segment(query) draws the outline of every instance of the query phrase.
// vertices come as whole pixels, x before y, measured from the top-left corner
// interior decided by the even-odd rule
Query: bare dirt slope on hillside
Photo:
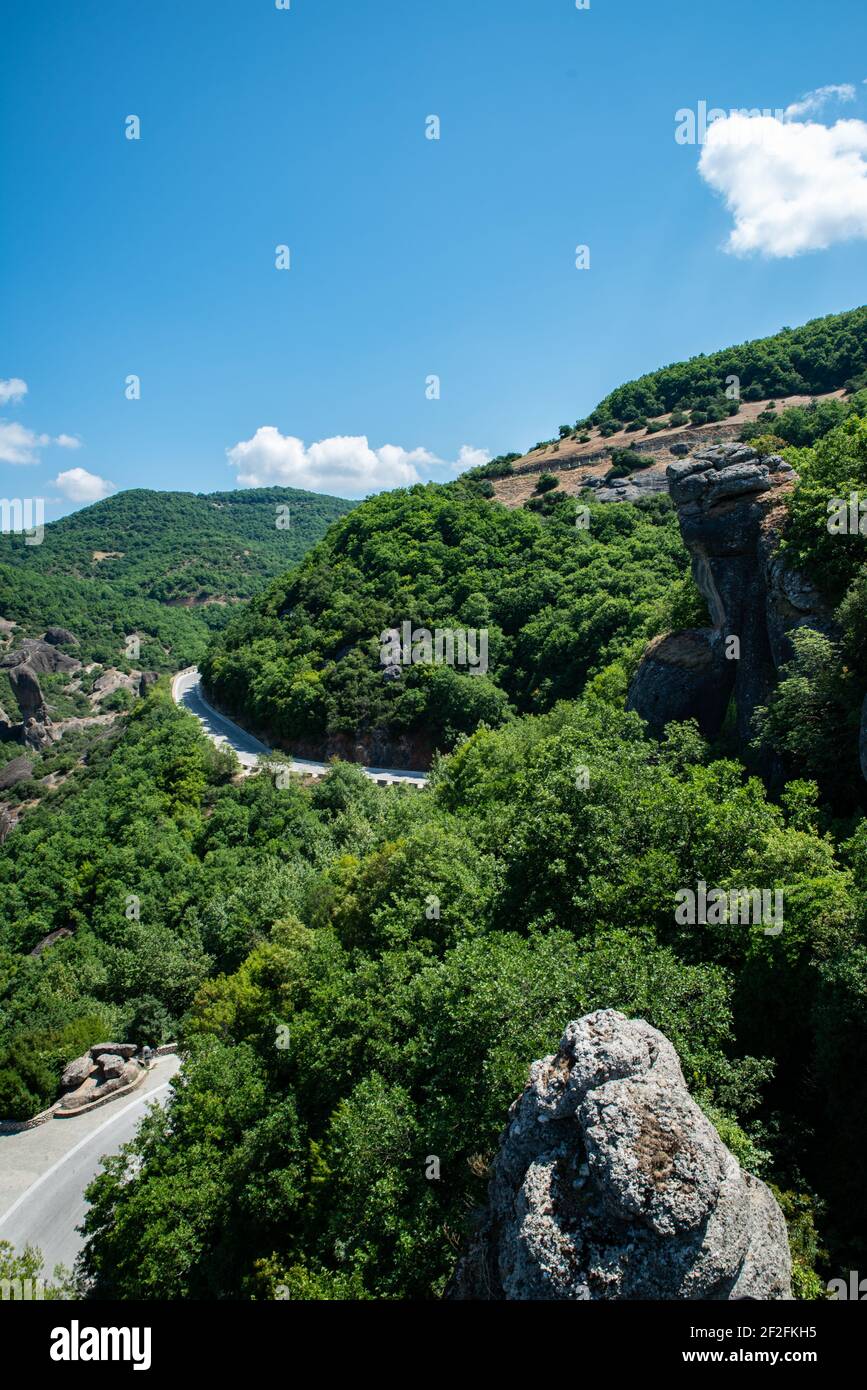
[[[721,422],[665,429],[652,434],[622,430],[604,438],[595,426],[587,443],[580,444],[574,439],[568,438],[529,452],[514,462],[512,475],[494,482],[495,498],[510,507],[522,506],[533,495],[541,470],[559,476],[561,490],[573,496],[581,490],[581,480],[587,476],[601,478],[609,471],[608,450],[628,448],[658,453],[658,459],[645,471],[649,474],[663,472],[672,459],[669,450],[671,444],[686,440],[693,446],[713,442],[718,438],[735,436],[746,423],[754,421],[769,405],[769,400],[742,403],[739,414]],[[811,399],[826,400],[843,398],[845,391],[839,390],[816,398],[800,395],[778,398],[775,403],[779,410],[809,404]]]

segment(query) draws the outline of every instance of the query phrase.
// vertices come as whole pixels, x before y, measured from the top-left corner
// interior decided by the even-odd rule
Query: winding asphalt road
[[[145,1080],[131,1098],[122,1097],[88,1113],[61,1120],[52,1119],[35,1128],[15,1135],[0,1136],[0,1241],[9,1241],[19,1254],[27,1243],[40,1248],[44,1261],[43,1277],[49,1278],[58,1262],[71,1268],[84,1242],[75,1228],[83,1221],[88,1205],[84,1196],[85,1189],[100,1170],[103,1155],[117,1152],[123,1144],[132,1139],[149,1103],[165,1104],[170,1094],[169,1083],[181,1064],[175,1053],[159,1057]]]
[[[218,745],[232,747],[243,767],[250,769],[256,768],[260,756],[282,756],[216,710],[203,695],[198,668],[192,667],[178,673],[172,680],[172,694],[176,703],[183,706],[197,718],[208,736]],[[425,774],[410,770],[364,767],[363,771],[367,777],[382,785],[400,783],[423,788],[429,780]],[[324,776],[330,768],[328,763],[289,757],[285,764],[290,770],[315,777]]]
[[[19,1253],[27,1243],[38,1248],[44,1257],[44,1277],[50,1277],[57,1263],[71,1268],[84,1242],[77,1230],[87,1211],[84,1191],[100,1170],[103,1155],[116,1152],[133,1137],[148,1104],[165,1104],[170,1095],[169,1082],[181,1064],[176,1054],[160,1057],[132,1099],[120,1099],[89,1113],[62,1120],[53,1119],[21,1134],[0,1136],[0,1241],[9,1241]],[[195,716],[214,743],[232,748],[243,768],[254,770],[261,755],[274,755],[270,748],[212,707],[202,692],[198,668],[190,668],[177,674],[172,681],[172,698]],[[423,773],[399,769],[363,767],[365,775],[379,784],[406,784],[421,788],[429,781]],[[296,772],[321,778],[330,769],[327,763],[291,757],[283,764]]]

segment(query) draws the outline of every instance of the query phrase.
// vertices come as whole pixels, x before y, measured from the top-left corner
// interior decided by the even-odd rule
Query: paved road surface
[[[149,1102],[165,1104],[170,1094],[168,1083],[181,1064],[174,1053],[159,1058],[137,1092],[78,1117],[52,1121],[16,1135],[0,1136],[0,1240],[10,1241],[19,1254],[27,1243],[40,1248],[45,1262],[44,1276],[50,1277],[57,1262],[71,1267],[84,1241],[74,1228],[83,1221],[87,1206],[83,1192],[100,1170],[101,1156],[116,1152],[132,1138]]]
[[[198,668],[190,668],[175,675],[172,684],[172,692],[175,702],[182,705],[199,720],[208,736],[218,745],[232,747],[243,767],[254,769],[261,755],[273,755],[274,751],[211,706],[202,692]],[[401,782],[420,787],[426,786],[428,779],[425,774],[408,770],[366,767],[362,770],[371,779],[381,783]],[[322,777],[328,770],[330,764],[276,754],[285,758],[285,765],[294,771]]]

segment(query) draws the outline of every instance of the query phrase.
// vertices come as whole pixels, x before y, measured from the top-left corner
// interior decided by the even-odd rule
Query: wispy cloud
[[[26,382],[19,378],[14,378],[7,379],[0,379],[0,405],[18,402],[27,394],[28,388]]]
[[[821,110],[831,101],[849,102],[855,99],[856,89],[852,84],[845,84],[830,84],[819,88],[806,94],[797,102],[791,104],[785,109],[784,116],[785,120],[795,120],[807,115],[813,114]]]
[[[38,433],[14,421],[0,420],[0,462],[15,465],[34,465],[40,462],[40,451],[49,446],[54,445],[69,449],[81,447],[81,441],[72,435],[64,434],[54,437],[44,433]]]

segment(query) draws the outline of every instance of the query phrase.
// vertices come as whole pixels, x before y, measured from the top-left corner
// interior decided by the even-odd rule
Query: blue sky
[[[463,450],[525,449],[588,411],[610,388],[646,369],[863,303],[867,264],[867,13],[862,0],[731,0],[724,8],[687,1],[592,0],[588,11],[567,0],[294,0],[286,12],[269,0],[153,0],[137,5],[4,0],[0,92],[0,380],[14,383],[0,391],[0,495],[53,497],[52,517],[113,486],[209,490],[275,480],[355,496],[417,476],[449,478]],[[849,85],[789,124],[759,163],[716,153],[700,176],[700,148],[675,142],[676,111],[697,106],[784,109],[820,87]],[[781,188],[801,159],[817,168],[788,227],[777,227],[767,191],[782,161]],[[590,271],[575,270],[576,244],[590,245]],[[275,269],[275,246],[290,246],[291,270]],[[141,140],[124,136],[129,114],[141,118]],[[440,117],[441,139],[425,139],[427,116]],[[140,377],[141,399],[125,398],[128,375]],[[440,377],[440,399],[427,399],[426,380]]]

